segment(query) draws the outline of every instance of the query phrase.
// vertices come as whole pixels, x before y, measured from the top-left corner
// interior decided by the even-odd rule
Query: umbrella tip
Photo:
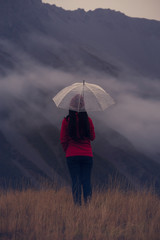
[[[83,86],[85,84],[85,80],[83,80]]]

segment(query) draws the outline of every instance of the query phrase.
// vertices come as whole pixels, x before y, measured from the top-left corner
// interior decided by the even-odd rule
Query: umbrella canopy
[[[91,84],[84,81],[81,83],[75,83],[67,87],[66,87],[59,92],[57,94],[53,99],[54,103],[55,102],[56,106],[60,108],[73,110],[78,112],[91,111],[102,111],[109,107],[113,104],[115,103],[111,96],[102,88],[99,86],[95,84]]]

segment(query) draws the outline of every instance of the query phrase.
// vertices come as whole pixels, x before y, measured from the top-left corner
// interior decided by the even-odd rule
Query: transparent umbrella
[[[56,95],[53,99],[57,107],[64,109],[68,109],[73,110],[78,112],[89,111],[102,111],[109,107],[115,103],[112,97],[102,88],[98,85],[88,83],[84,81],[80,83],[75,83],[67,87],[66,87],[56,94]]]

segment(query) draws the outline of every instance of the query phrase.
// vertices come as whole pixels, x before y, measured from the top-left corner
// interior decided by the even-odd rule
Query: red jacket
[[[95,139],[95,135],[94,126],[92,121],[91,118],[88,117],[90,128],[90,139],[88,138],[84,138],[86,139],[76,141],[72,139],[69,135],[68,125],[69,123],[69,119],[64,118],[62,122],[60,137],[60,141],[64,150],[66,154],[66,157],[75,156],[93,156],[91,145],[90,141],[92,141]],[[78,125],[78,115],[77,117],[77,127]]]

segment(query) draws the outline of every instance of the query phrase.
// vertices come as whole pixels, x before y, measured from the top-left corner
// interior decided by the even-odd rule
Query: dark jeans
[[[91,177],[91,173],[93,162],[93,161],[92,157],[86,156],[73,156],[71,157],[67,157],[67,163],[72,181],[72,191],[74,203],[77,204],[81,205],[81,186],[83,190],[83,192],[84,202],[87,203],[91,198],[92,194]]]

